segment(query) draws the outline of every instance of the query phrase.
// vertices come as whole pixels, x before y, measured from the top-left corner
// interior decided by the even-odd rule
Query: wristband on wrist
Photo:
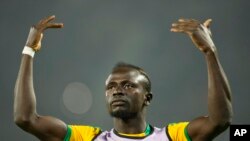
[[[25,54],[31,56],[33,59],[35,52],[31,47],[25,46],[22,52],[22,54]]]

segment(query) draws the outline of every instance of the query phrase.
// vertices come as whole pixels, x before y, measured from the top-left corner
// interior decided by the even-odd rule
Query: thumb
[[[38,41],[38,46],[41,46],[41,42],[43,38],[43,33],[41,33],[39,43]]]
[[[212,20],[213,19],[207,19],[203,24],[205,27],[210,28],[210,27]]]
[[[35,51],[36,52],[40,50],[41,48],[41,42],[43,37],[43,33],[41,33],[39,37],[38,42],[32,47]]]

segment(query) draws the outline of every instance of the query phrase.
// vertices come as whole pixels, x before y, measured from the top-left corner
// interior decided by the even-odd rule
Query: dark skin
[[[129,117],[123,116],[119,116],[113,117],[114,123],[114,127],[118,132],[122,133],[131,134],[140,133],[144,131],[146,127],[145,115],[146,111],[146,106],[148,106],[149,105],[152,98],[152,94],[146,91],[144,84],[147,81],[145,77],[138,72],[137,70],[132,69],[128,69],[124,72],[125,71],[119,72],[119,71],[110,75],[106,81],[106,99],[109,112],[109,113],[123,111],[127,115],[130,113],[135,113],[133,116]]]
[[[188,132],[193,141],[204,141],[211,140],[226,129],[230,124],[232,117],[231,92],[226,76],[220,64],[218,57],[216,48],[211,38],[211,33],[209,28],[211,21],[210,19],[206,21],[202,24],[196,20],[188,19],[180,19],[172,25],[171,30],[173,32],[183,33],[189,36],[198,49],[204,54],[208,70],[208,116],[204,116],[196,118],[189,123],[188,128]],[[130,134],[142,133],[146,127],[146,107],[149,106],[152,98],[152,94],[146,90],[143,86],[146,80],[140,73],[132,69],[130,70],[114,73],[109,76],[106,82],[106,97],[108,109],[110,113],[120,113],[124,112],[137,113],[130,117],[113,117],[114,121],[114,127],[118,132]],[[14,106],[14,119],[16,124],[24,130],[36,136],[41,140],[46,141],[62,141],[67,131],[66,124],[62,121],[54,117],[44,116],[39,115],[36,110],[36,100],[33,85],[33,58],[28,55],[23,55],[22,58],[18,76],[15,87]],[[63,23],[52,23],[56,16],[51,16],[43,19],[32,28],[27,40],[26,45],[32,48],[36,51],[40,50],[42,37],[45,30],[51,28],[63,28]]]

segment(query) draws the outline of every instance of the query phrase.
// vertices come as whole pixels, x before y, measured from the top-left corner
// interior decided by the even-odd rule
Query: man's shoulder
[[[65,137],[64,141],[79,140],[93,140],[93,138],[94,138],[102,132],[101,129],[102,128],[86,125],[67,125],[67,133]]]

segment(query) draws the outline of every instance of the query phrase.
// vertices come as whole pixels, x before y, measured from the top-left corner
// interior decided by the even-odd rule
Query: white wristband
[[[31,56],[33,59],[35,52],[31,47],[25,46],[22,52],[22,54],[25,54]]]

